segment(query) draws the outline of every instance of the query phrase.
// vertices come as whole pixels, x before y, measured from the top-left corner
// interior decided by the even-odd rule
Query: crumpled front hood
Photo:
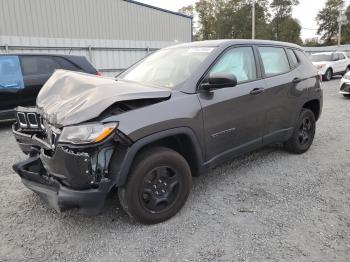
[[[52,124],[60,127],[80,123],[97,117],[106,109],[117,102],[142,99],[159,98],[167,98],[172,94],[170,89],[138,84],[110,78],[106,78],[83,73],[74,72],[63,70],[56,70],[42,88],[37,98],[37,105],[39,113]]]

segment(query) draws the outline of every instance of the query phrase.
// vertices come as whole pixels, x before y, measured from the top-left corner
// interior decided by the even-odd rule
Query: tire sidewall
[[[175,215],[181,208],[187,200],[192,184],[192,180],[190,168],[187,162],[181,155],[174,151],[166,148],[156,148],[156,149],[143,153],[132,170],[129,177],[124,193],[124,200],[128,210],[128,213],[138,221],[149,224],[161,222]],[[159,213],[153,213],[143,207],[141,203],[140,192],[146,174],[158,166],[168,166],[176,170],[180,177],[182,185],[181,190],[174,203],[170,207]]]
[[[292,146],[294,147],[294,151],[297,153],[303,153],[307,151],[311,146],[313,142],[315,136],[316,128],[316,124],[315,117],[312,111],[308,109],[303,109],[299,117],[293,134],[292,141]],[[309,141],[306,145],[301,145],[298,140],[298,135],[300,126],[302,123],[302,121],[307,117],[310,119],[312,127]]]

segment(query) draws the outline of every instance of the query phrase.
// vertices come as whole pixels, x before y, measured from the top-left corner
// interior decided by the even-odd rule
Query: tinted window
[[[19,89],[24,88],[24,86],[22,74],[20,66],[19,59],[17,56],[0,56],[0,90],[3,89]]]
[[[55,61],[55,60],[50,57],[40,56],[22,56],[21,58],[22,70],[24,75],[38,75],[42,74],[49,75],[53,73],[55,69],[58,69],[62,67]]]
[[[334,61],[338,61],[339,59],[339,55],[336,53],[335,52],[332,56],[332,60]]]
[[[298,67],[296,66],[300,63],[299,62],[293,50],[291,49],[287,49],[287,52],[290,59],[291,65],[293,67]]]
[[[261,56],[266,76],[271,76],[280,74],[288,72],[290,69],[288,60],[285,52],[283,48],[271,47],[258,47]]]
[[[74,64],[65,58],[61,57],[54,57],[55,61],[57,61],[60,65],[62,69],[74,71],[81,71],[81,68],[78,67]]]
[[[337,54],[339,55],[339,59],[341,60],[345,59],[345,56],[341,53]]]
[[[214,66],[209,73],[227,73],[234,74],[239,82],[249,81],[257,78],[255,61],[253,51],[251,47],[238,47],[229,50],[224,54]]]

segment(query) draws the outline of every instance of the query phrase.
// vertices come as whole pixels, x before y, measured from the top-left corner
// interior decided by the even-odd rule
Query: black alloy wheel
[[[316,122],[314,113],[310,109],[303,108],[301,112],[298,120],[293,132],[292,136],[285,144],[286,149],[292,153],[301,154],[307,151],[310,147],[312,145],[315,134],[316,126]]]
[[[173,216],[182,208],[188,197],[191,188],[192,178],[190,167],[184,157],[177,152],[171,149],[163,147],[156,147],[144,151],[138,154],[132,169],[129,175],[127,183],[122,187],[118,188],[118,192],[121,205],[131,218],[143,223],[150,224],[158,223],[166,220]]]
[[[299,129],[299,133],[298,140],[300,144],[300,145],[304,145],[308,143],[310,141],[312,134],[312,128],[311,119],[310,121],[309,117],[305,117],[302,121],[302,122]]]
[[[164,212],[164,210],[170,208],[174,203],[178,197],[183,185],[176,170],[166,166],[160,166],[148,172],[144,178],[142,188],[140,191],[140,195],[142,206],[151,213]]]

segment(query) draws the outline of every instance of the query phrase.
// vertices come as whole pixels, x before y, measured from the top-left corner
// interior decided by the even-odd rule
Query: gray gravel
[[[193,190],[187,203],[180,213],[170,220],[161,224],[150,226],[131,223],[121,209],[116,197],[112,196],[106,206],[104,214],[94,217],[84,217],[72,211],[59,214],[50,209],[33,193],[24,187],[10,167],[14,162],[25,158],[16,145],[8,125],[2,123],[0,130],[0,261],[260,261],[350,261],[350,128],[350,100],[338,95],[339,78],[324,84],[324,102],[323,115],[318,123],[316,136],[313,147],[304,155],[294,155],[287,153],[278,146],[271,146],[242,157],[219,167],[207,175],[194,179]]]

